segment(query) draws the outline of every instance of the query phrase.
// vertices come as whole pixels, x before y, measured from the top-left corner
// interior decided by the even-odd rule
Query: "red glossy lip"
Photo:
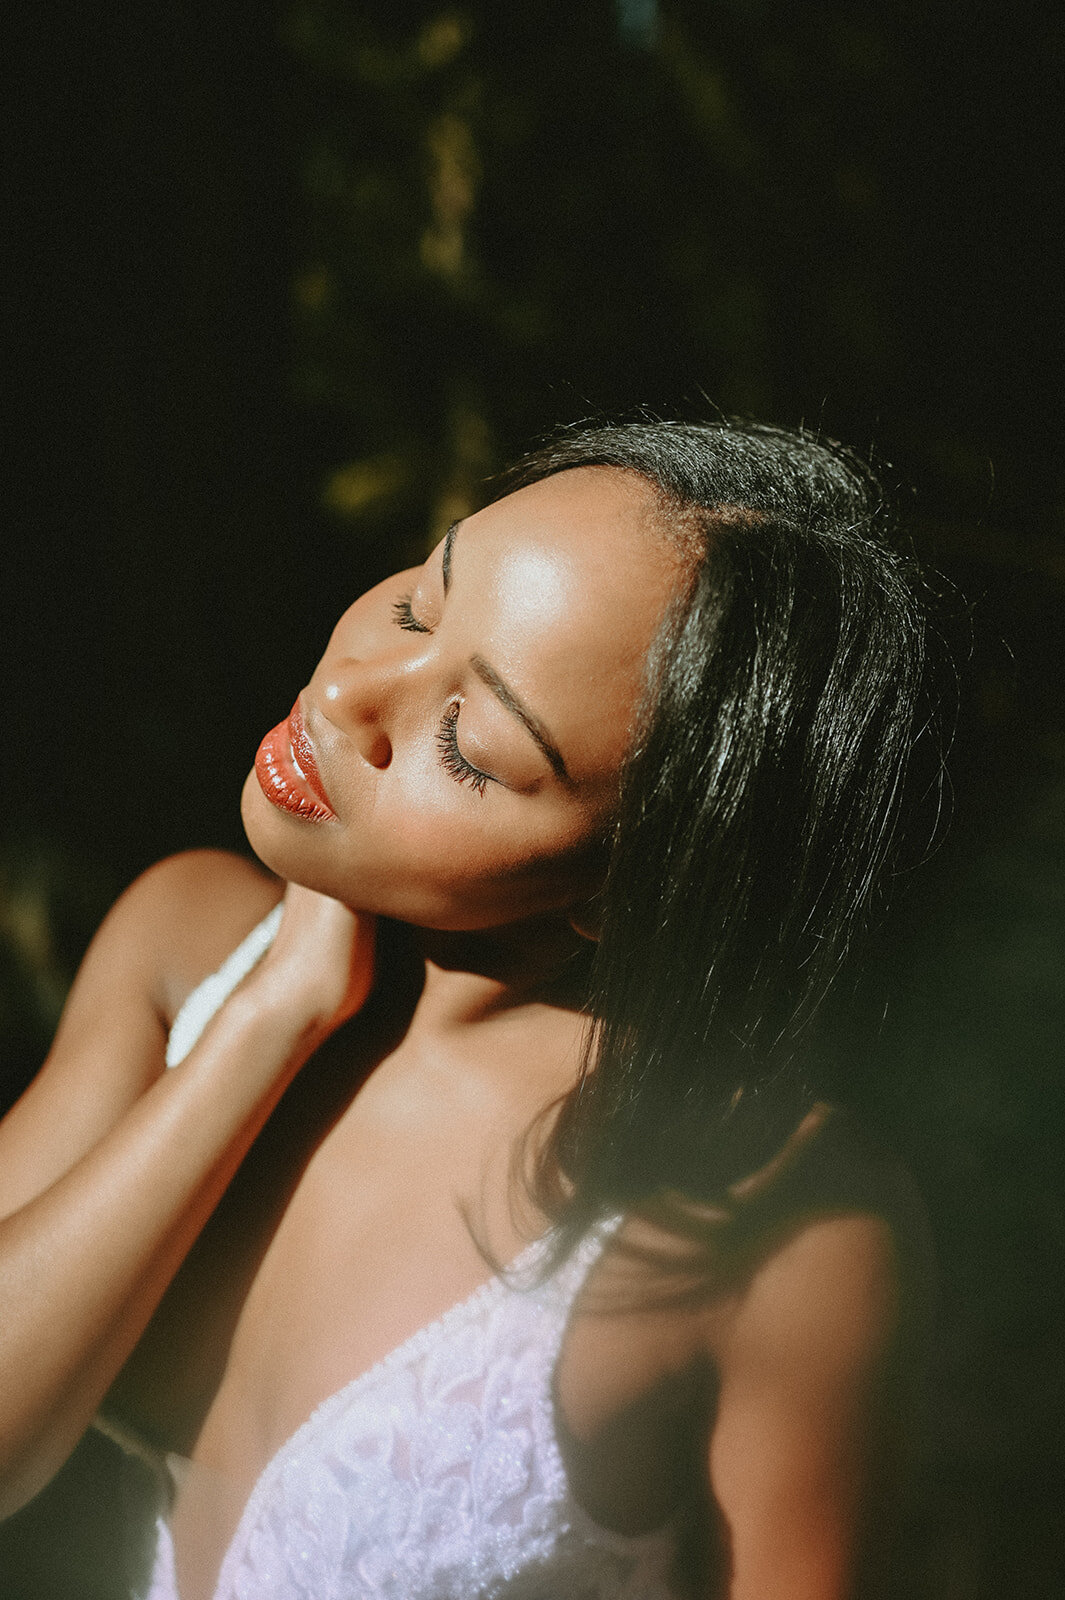
[[[271,730],[262,741],[255,759],[256,777],[266,798],[281,810],[310,821],[334,820],[335,815],[319,774],[312,746],[304,725],[300,704],[298,700],[288,719]]]
[[[316,761],[314,749],[305,728],[300,700],[298,698],[288,718],[288,724],[293,755],[296,766],[320,802],[333,814],[330,800],[322,782]]]

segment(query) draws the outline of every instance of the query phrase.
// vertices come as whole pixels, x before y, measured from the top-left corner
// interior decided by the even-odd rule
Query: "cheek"
[[[391,891],[404,906],[407,919],[456,928],[470,928],[562,908],[593,889],[601,875],[602,845],[589,840],[586,829],[554,827],[531,832],[516,820],[492,816],[493,797],[490,792],[459,813],[442,820],[439,811],[407,812],[401,823],[388,830],[386,851]]]

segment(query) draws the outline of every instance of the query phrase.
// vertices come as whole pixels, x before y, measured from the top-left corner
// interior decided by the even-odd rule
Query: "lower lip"
[[[278,809],[308,821],[321,822],[335,819],[335,815],[323,790],[316,770],[303,771],[293,751],[299,748],[309,769],[313,761],[297,702],[289,719],[273,728],[262,741],[255,758],[255,771],[258,782],[266,798]]]

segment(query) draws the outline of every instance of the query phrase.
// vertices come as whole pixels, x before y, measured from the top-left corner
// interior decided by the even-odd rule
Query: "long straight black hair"
[[[656,491],[663,530],[689,552],[690,583],[667,615],[651,653],[637,735],[623,771],[587,1001],[594,1021],[578,1085],[563,1104],[537,1166],[534,1186],[571,1242],[602,1213],[629,1210],[668,1194],[713,1201],[780,1148],[814,1098],[801,1047],[805,1031],[877,893],[892,855],[908,760],[922,721],[927,629],[920,577],[897,540],[896,519],[876,473],[848,449],[801,431],[724,421],[706,424],[641,422],[566,430],[518,464],[504,480],[507,491],[572,467],[602,466],[638,472]]]

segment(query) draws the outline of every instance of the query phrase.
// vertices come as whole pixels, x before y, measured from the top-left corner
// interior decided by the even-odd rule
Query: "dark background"
[[[962,1600],[1065,1593],[1063,1478],[1065,1256],[1062,936],[1065,919],[1065,523],[1062,84],[1065,26],[1060,8],[942,1],[773,6],[760,0],[645,0],[440,4],[127,0],[121,7],[27,12],[9,50],[6,334],[13,484],[3,555],[4,767],[0,816],[0,1090],[9,1100],[38,1062],[79,950],[110,897],[155,857],[191,845],[241,846],[236,797],[260,735],[286,713],[344,605],[485,495],[484,478],[550,424],[604,411],[737,412],[810,425],[882,454],[908,486],[917,549],[937,574],[961,681],[951,830],[872,943],[847,1022],[857,1095],[905,1153],[926,1193],[941,1260],[943,1301],[922,1470],[897,1577],[897,1595]],[[97,1571],[114,1522],[105,1466],[93,1456],[75,1493],[56,1492],[0,1534],[0,1594],[74,1597],[108,1592]]]

